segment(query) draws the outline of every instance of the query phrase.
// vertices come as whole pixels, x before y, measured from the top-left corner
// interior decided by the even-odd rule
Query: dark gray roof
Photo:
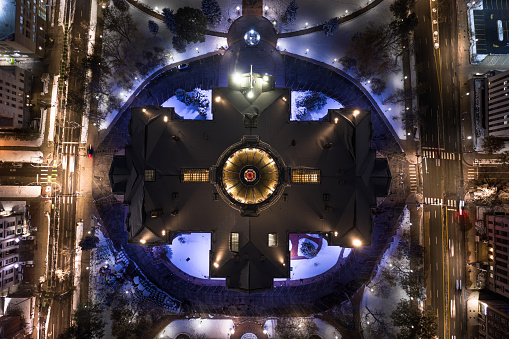
[[[237,100],[242,101],[227,88],[212,88],[213,121],[187,120],[175,120],[173,109],[158,107],[132,108],[129,128],[131,143],[126,147],[125,154],[114,158],[110,172],[110,182],[115,194],[124,194],[124,201],[130,208],[127,224],[130,242],[151,245],[169,243],[176,232],[212,232],[210,277],[227,277],[227,287],[247,292],[259,291],[272,287],[272,278],[288,278],[289,272],[288,233],[322,233],[328,235],[329,245],[351,247],[353,239],[360,239],[364,245],[370,245],[373,223],[370,209],[376,205],[376,196],[386,194],[391,180],[387,162],[376,158],[376,152],[370,146],[373,131],[369,111],[361,110],[354,116],[354,109],[330,110],[326,121],[303,122],[289,121],[291,96],[288,88],[265,93],[263,113],[257,116],[257,128],[245,127],[243,115],[239,113]],[[245,217],[217,194],[217,183],[188,183],[180,181],[180,169],[185,168],[212,169],[227,149],[249,135],[256,136],[277,151],[286,167],[320,169],[322,181],[318,184],[292,184],[285,188],[281,197],[256,217]],[[239,233],[239,253],[230,252],[230,232]],[[155,169],[156,179],[153,183],[144,180],[144,169]],[[277,233],[277,247],[267,247],[268,233]],[[213,100],[217,96],[222,97],[219,102]]]

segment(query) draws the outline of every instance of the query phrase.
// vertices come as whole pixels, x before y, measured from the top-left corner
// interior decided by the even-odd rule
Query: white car
[[[463,290],[462,289],[462,283],[460,279],[456,280],[456,289],[459,291]]]

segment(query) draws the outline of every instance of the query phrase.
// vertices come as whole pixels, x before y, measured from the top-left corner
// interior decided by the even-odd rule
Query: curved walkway
[[[375,0],[366,6],[346,16],[338,18],[339,25],[347,22],[365,13],[380,4],[384,0]],[[290,37],[303,35],[312,33],[323,30],[323,25],[319,25],[300,30],[290,32],[282,33],[278,33],[278,38],[286,38]],[[142,3],[136,0],[126,0],[129,4],[160,21],[164,21],[162,15],[147,7]],[[206,30],[205,34],[218,37],[226,37],[228,33],[210,30]]]

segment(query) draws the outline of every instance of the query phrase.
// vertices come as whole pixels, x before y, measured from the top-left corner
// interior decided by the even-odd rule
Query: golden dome
[[[262,149],[256,148],[243,148],[235,152],[228,157],[224,164],[222,172],[222,180],[223,186],[228,195],[236,201],[245,204],[257,204],[262,202],[271,196],[276,189],[279,181],[279,172],[275,161],[272,156]]]

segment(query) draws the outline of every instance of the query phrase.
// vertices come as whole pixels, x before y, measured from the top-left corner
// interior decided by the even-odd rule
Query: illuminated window
[[[209,182],[209,170],[207,169],[181,169],[180,176],[181,183],[182,182]]]
[[[155,170],[151,169],[145,169],[145,181],[148,182],[154,182],[155,180]]]
[[[230,251],[233,252],[238,252],[239,250],[239,233],[230,233]]]
[[[277,247],[277,233],[269,233],[268,236],[268,247]]]
[[[292,172],[292,183],[299,184],[304,184],[308,183],[313,184],[319,184],[321,180],[321,176],[320,171],[319,169],[293,169]]]

